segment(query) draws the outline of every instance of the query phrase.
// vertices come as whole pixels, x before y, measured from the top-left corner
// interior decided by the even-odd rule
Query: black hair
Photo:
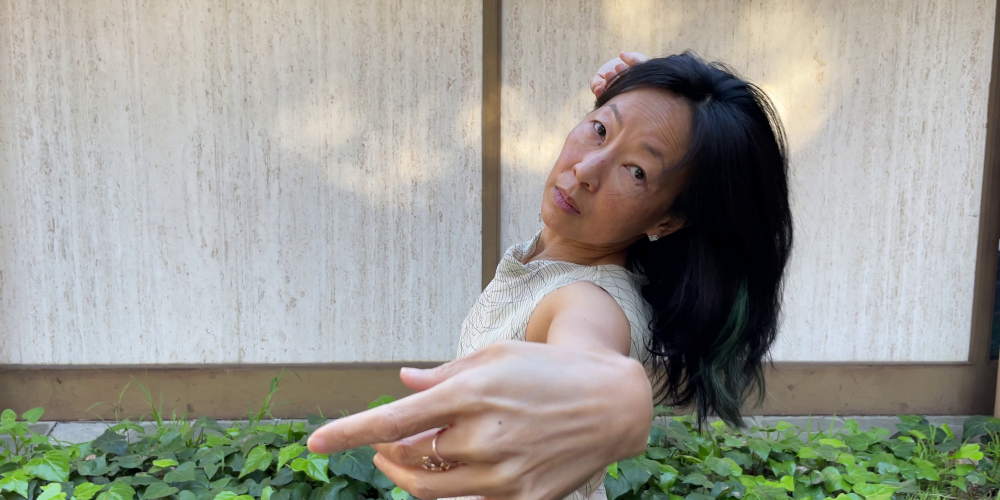
[[[595,103],[599,108],[617,95],[637,89],[662,89],[689,102],[692,113],[688,151],[677,167],[686,169],[687,183],[669,210],[687,223],[684,228],[653,243],[643,237],[628,249],[629,266],[649,279],[641,291],[653,311],[647,348],[654,375],[653,383],[658,402],[681,406],[695,405],[700,423],[712,412],[731,425],[742,426],[741,407],[747,396],[755,389],[760,403],[764,396],[763,364],[776,336],[782,296],[782,279],[792,244],[792,224],[787,181],[788,164],[784,133],[774,107],[761,89],[737,76],[722,63],[707,63],[691,51],[635,65],[619,74]]]

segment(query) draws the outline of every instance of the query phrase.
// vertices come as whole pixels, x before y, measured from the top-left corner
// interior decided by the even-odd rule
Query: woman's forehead
[[[687,146],[691,121],[691,109],[686,100],[666,91],[655,89],[638,89],[617,95],[602,107],[613,116],[616,123],[627,135],[634,136],[638,146],[647,149],[655,149],[654,156],[659,156],[668,165],[679,160]],[[660,145],[670,151],[661,151]],[[680,155],[675,153],[681,151]]]

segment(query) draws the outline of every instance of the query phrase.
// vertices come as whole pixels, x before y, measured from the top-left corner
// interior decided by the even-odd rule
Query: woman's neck
[[[622,243],[604,246],[594,246],[558,236],[547,227],[544,227],[532,255],[526,259],[525,263],[535,260],[560,261],[590,266],[603,265],[613,265],[626,266],[627,260],[627,250],[630,243]]]

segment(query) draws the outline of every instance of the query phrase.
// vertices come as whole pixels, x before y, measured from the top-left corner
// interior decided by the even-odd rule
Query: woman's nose
[[[578,183],[584,188],[591,192],[595,191],[599,188],[601,177],[603,174],[605,159],[599,155],[590,155],[575,164],[573,170]]]

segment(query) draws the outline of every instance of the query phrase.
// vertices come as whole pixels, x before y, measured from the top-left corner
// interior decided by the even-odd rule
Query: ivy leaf
[[[256,447],[250,452],[240,473],[239,478],[243,478],[245,475],[258,470],[263,471],[267,469],[271,464],[272,456],[268,450],[266,445],[261,444]]]
[[[703,463],[713,472],[721,476],[728,477],[732,476],[737,477],[741,475],[743,471],[732,459],[728,458],[709,457]]]
[[[178,488],[169,486],[165,481],[159,481],[153,483],[146,487],[145,491],[142,496],[142,500],[154,500],[172,495],[178,492]]]
[[[969,440],[979,436],[987,434],[991,432],[996,432],[1000,431],[1000,420],[990,416],[972,416],[965,420],[963,424],[963,439]]]
[[[856,484],[853,488],[854,492],[862,496],[867,500],[890,500],[894,492],[899,489],[899,487],[882,484],[871,484],[864,483],[860,484]]]
[[[73,493],[73,498],[76,500],[89,500],[95,496],[99,492],[103,489],[103,486],[94,484],[88,481],[80,484],[75,487]]]
[[[17,417],[16,413],[10,409],[5,409],[0,415],[0,430],[5,430],[13,426],[16,421]]]
[[[157,460],[153,460],[153,466],[162,468],[171,467],[179,465],[177,461],[173,459],[161,459]]]
[[[214,498],[214,500],[255,500],[254,497],[245,494],[241,495],[231,491],[224,491],[217,494]]]
[[[126,456],[121,456],[113,458],[112,460],[117,463],[118,466],[123,469],[128,469],[141,468],[144,461],[143,457],[135,455],[130,455]]]
[[[313,490],[309,500],[357,500],[357,494],[344,494],[350,492],[348,480],[341,477],[336,477],[331,479],[329,483]],[[342,499],[343,496],[349,497]]]
[[[631,486],[622,474],[617,477],[613,477],[609,475],[605,476],[604,484],[607,497],[608,500],[615,500],[620,497],[631,491]]]
[[[211,418],[206,416],[202,416],[196,420],[192,426],[192,428],[199,428],[216,432],[220,434],[224,434],[224,431],[217,421]]]
[[[391,496],[393,500],[407,500],[411,497],[410,494],[398,487],[394,487],[391,491]]]
[[[617,462],[613,462],[607,466],[607,474],[616,479],[618,478],[618,464]]]
[[[814,459],[819,458],[819,456],[814,449],[808,446],[803,446],[798,450],[797,457],[801,459]]]
[[[22,414],[21,418],[29,423],[33,424],[38,422],[44,413],[44,409],[39,407],[38,408],[34,408],[27,411]]]
[[[126,484],[117,482],[111,484],[109,490],[100,493],[97,500],[133,500],[135,495],[135,490],[130,486]]]
[[[386,395],[379,396],[380,397],[368,404],[368,409],[372,409],[377,407],[391,403],[396,400],[390,396]]]
[[[758,438],[754,438],[750,440],[748,446],[751,451],[763,460],[767,460],[768,456],[771,452],[771,448],[769,444],[765,441]]]
[[[25,473],[22,468],[3,474],[3,479],[0,479],[0,490],[5,491],[12,491],[25,498],[28,496],[28,487],[30,478]]]
[[[768,463],[776,476],[780,476],[785,475],[790,476],[794,476],[796,464],[794,461],[780,462],[773,460],[769,460]]]
[[[52,483],[41,487],[42,493],[35,500],[65,500],[67,494],[62,491],[61,484],[57,483]]]
[[[195,481],[195,462],[185,462],[172,471],[167,473],[163,479],[168,483]]]
[[[78,475],[86,476],[98,476],[108,474],[113,469],[106,462],[106,458],[102,455],[90,460],[81,462],[77,468]]]
[[[293,443],[282,448],[279,453],[278,460],[277,469],[281,469],[288,462],[302,454],[307,448],[296,443]]]
[[[25,465],[24,470],[27,475],[53,482],[64,482],[68,481],[70,471],[68,454],[62,450],[51,450],[46,452],[43,456],[34,458]]]
[[[198,500],[198,498],[192,491],[188,490],[183,490],[178,493],[178,500]]]
[[[714,487],[714,483],[708,479],[705,475],[697,472],[696,472],[685,475],[681,483],[705,487],[705,488],[710,489]]]
[[[307,458],[297,458],[291,462],[291,469],[298,472],[303,472],[308,476],[318,481],[326,483],[330,482],[327,475],[327,471],[329,463],[328,455],[310,453]]]
[[[271,486],[267,486],[262,490],[261,499],[262,500],[270,500],[272,495],[273,494],[275,490]]]
[[[329,468],[330,472],[338,476],[347,476],[362,482],[370,483],[374,469],[373,459],[375,455],[374,449],[368,446],[365,446],[330,455]]]
[[[128,443],[125,437],[107,428],[103,434],[93,441],[90,445],[95,449],[101,451],[107,454],[122,456],[127,454],[126,450]]]
[[[952,459],[967,459],[977,461],[982,460],[984,455],[980,450],[979,444],[968,444],[962,446],[955,454],[950,457]]]
[[[640,487],[646,483],[653,474],[660,475],[659,463],[645,458],[631,458],[619,462],[618,467],[619,475],[627,481],[633,491],[638,493]]]

